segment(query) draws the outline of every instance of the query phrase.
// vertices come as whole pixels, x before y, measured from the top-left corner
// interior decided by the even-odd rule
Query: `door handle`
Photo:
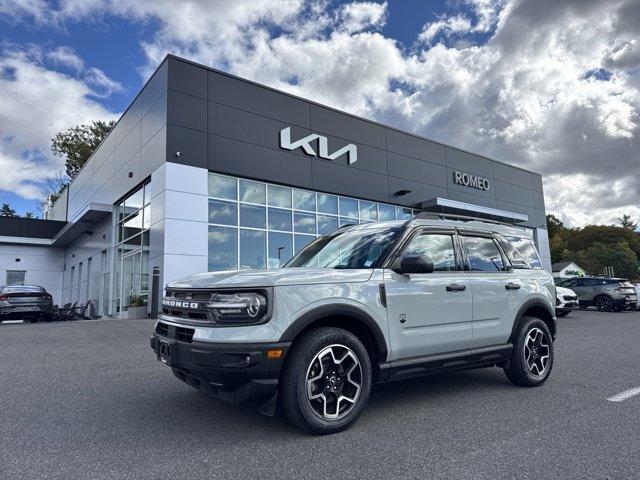
[[[521,285],[516,283],[510,282],[505,285],[505,289],[508,290],[517,290],[521,288]]]
[[[464,291],[466,290],[466,286],[465,285],[457,284],[450,284],[446,286],[446,291],[450,292],[457,291]]]

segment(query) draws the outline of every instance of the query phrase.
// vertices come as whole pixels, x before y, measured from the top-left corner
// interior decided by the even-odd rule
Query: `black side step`
[[[386,382],[419,376],[451,371],[493,366],[501,363],[510,358],[513,345],[509,344],[464,350],[448,353],[423,356],[386,362],[379,365],[379,374],[378,383]]]

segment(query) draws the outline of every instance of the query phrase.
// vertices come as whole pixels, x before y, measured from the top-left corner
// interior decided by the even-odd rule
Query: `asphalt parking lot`
[[[147,343],[153,324],[150,320],[113,320],[0,326],[0,478],[31,478],[366,478],[371,479],[448,478],[638,478],[640,459],[640,395],[616,403],[606,398],[640,384],[640,312],[604,313],[580,310],[559,321],[556,362],[550,380],[540,389],[521,389],[510,384],[500,369],[476,370],[376,386],[369,408],[352,430],[328,437],[312,437],[295,430],[282,418],[264,417],[252,409],[225,405],[180,383],[165,366],[157,362]]]

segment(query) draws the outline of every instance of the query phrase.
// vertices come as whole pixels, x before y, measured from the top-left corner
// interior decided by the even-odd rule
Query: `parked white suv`
[[[533,267],[503,234],[508,227],[482,222],[416,219],[408,221],[383,222],[347,227],[313,241],[281,269],[265,271],[249,270],[199,274],[167,285],[162,312],[150,342],[159,360],[170,366],[177,377],[188,384],[227,401],[262,403],[262,412],[274,414],[277,399],[292,423],[310,432],[324,434],[346,429],[356,421],[367,405],[372,384],[442,371],[499,366],[513,383],[529,387],[541,385],[548,377],[553,366],[556,329],[554,281],[549,273]]]

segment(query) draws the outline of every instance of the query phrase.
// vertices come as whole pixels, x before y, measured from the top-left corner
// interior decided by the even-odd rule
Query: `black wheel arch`
[[[538,318],[546,324],[550,332],[553,339],[555,340],[557,333],[557,324],[556,320],[555,309],[551,307],[544,301],[538,299],[534,299],[528,301],[520,307],[513,324],[511,333],[508,342],[513,343],[516,337],[518,329],[524,317],[529,316]]]
[[[371,362],[375,369],[378,363],[386,362],[388,355],[388,350],[384,335],[379,325],[368,313],[355,306],[343,304],[344,305],[325,305],[314,308],[297,318],[285,331],[279,340],[283,342],[293,342],[299,335],[312,328],[323,326],[331,326],[345,329],[357,336],[363,343],[372,356]]]

